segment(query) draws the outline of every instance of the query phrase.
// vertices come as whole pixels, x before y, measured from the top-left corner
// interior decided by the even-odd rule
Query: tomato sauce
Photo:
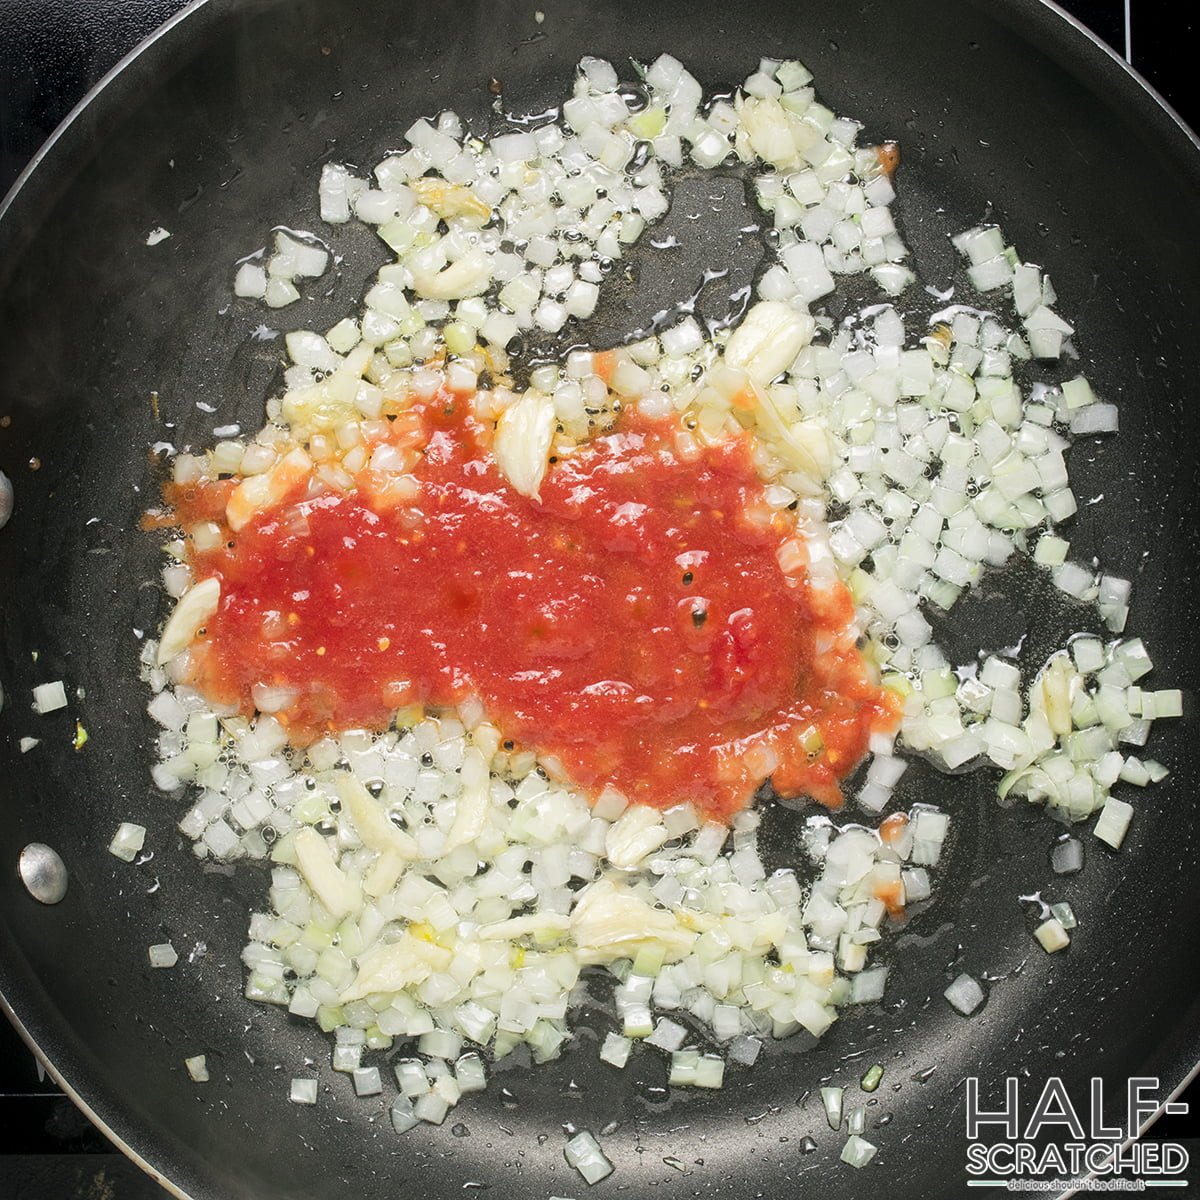
[[[194,683],[208,696],[253,712],[255,685],[273,688],[273,706],[297,743],[349,727],[386,728],[397,709],[413,704],[445,708],[474,694],[504,735],[557,761],[566,780],[594,795],[609,784],[638,801],[663,808],[686,801],[719,820],[743,808],[768,776],[783,795],[807,794],[832,807],[842,801],[838,782],[864,756],[871,730],[894,726],[899,712],[894,697],[874,683],[853,641],[851,598],[840,584],[818,590],[808,579],[791,518],[767,507],[747,439],[739,435],[707,448],[680,442],[678,422],[624,414],[616,426],[551,464],[536,502],[513,491],[489,454],[490,427],[473,416],[470,397],[444,395],[403,415],[386,439],[410,453],[414,467],[400,490],[365,469],[350,491],[298,489],[224,539],[219,549],[193,554],[196,578],[221,577],[221,606],[193,651]],[[214,518],[231,492],[228,480],[168,490],[181,525]]]

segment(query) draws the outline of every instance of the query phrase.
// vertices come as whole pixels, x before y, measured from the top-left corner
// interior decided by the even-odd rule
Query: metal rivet
[[[60,902],[66,894],[68,885],[68,874],[65,865],[57,852],[45,844],[35,842],[29,844],[22,850],[19,860],[19,874],[31,896],[43,904],[51,905]]]

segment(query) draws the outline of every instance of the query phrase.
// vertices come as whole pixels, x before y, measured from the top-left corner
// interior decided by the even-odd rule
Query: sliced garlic
[[[466,221],[484,224],[492,218],[492,208],[467,186],[452,183],[434,176],[427,176],[411,181],[408,186],[423,205],[444,219],[457,217]]]
[[[657,810],[644,805],[635,805],[628,808],[608,830],[606,836],[606,853],[611,865],[623,869],[630,869],[635,867],[667,841],[670,835]]]
[[[313,466],[312,461],[304,450],[298,448],[292,450],[264,473],[243,479],[232,492],[226,506],[226,518],[231,529],[236,532],[245,526],[258,512],[271,507],[281,501],[309,476]]]
[[[607,963],[623,958],[634,958],[644,946],[663,951],[664,961],[676,961],[688,954],[699,935],[683,927],[674,914],[648,903],[633,892],[602,878],[581,890],[570,915],[570,931],[578,949],[579,961],[585,964]]]
[[[157,665],[161,666],[171,661],[188,648],[201,628],[217,611],[221,592],[220,581],[215,576],[193,585],[178,601],[164,628],[157,652]]]
[[[1067,654],[1061,653],[1053,657],[1041,674],[1031,697],[1031,707],[1042,711],[1051,730],[1057,737],[1067,736],[1072,730],[1072,699],[1080,684],[1080,679]]]
[[[421,272],[412,270],[412,289],[420,296],[430,299],[447,300],[465,299],[485,292],[492,283],[493,264],[490,256],[479,247],[473,247],[459,259],[437,272]]]
[[[482,940],[512,940],[529,934],[538,935],[556,935],[566,933],[570,927],[570,919],[563,915],[550,912],[534,912],[480,927],[477,936]]]
[[[726,345],[724,356],[727,365],[745,371],[754,382],[764,386],[787,369],[812,338],[816,328],[814,319],[781,301],[761,301],[750,308]]]
[[[753,413],[763,435],[785,464],[806,475],[817,484],[826,479],[832,469],[833,451],[828,436],[819,423],[811,421],[787,422],[768,388],[758,386],[751,380],[747,389],[755,401]]]
[[[381,804],[375,800],[357,777],[341,772],[337,777],[336,786],[341,801],[364,846],[381,854],[393,853],[406,861],[420,857],[416,841],[392,822]]]
[[[540,500],[540,486],[546,472],[556,426],[555,405],[550,397],[531,389],[504,410],[497,423],[493,452],[498,468],[515,490],[523,495]]]
[[[461,774],[463,791],[456,803],[455,817],[441,853],[446,854],[459,847],[473,842],[484,830],[490,798],[490,782],[488,764],[480,750],[473,746],[465,750]]]
[[[298,868],[312,891],[335,919],[341,919],[362,909],[362,896],[359,884],[344,873],[337,864],[325,839],[311,827],[304,827],[296,833],[293,844]]]
[[[392,849],[381,853],[366,874],[363,884],[363,892],[374,899],[384,896],[393,890],[405,868],[406,859]]]
[[[358,971],[355,981],[338,997],[341,1003],[359,1000],[373,994],[402,992],[405,988],[421,983],[436,971],[445,971],[453,957],[450,951],[434,943],[423,940],[405,932],[397,941],[368,950],[358,957]]]

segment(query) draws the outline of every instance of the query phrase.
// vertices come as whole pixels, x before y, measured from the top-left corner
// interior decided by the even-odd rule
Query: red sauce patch
[[[680,449],[677,423],[624,415],[615,430],[580,447],[548,469],[538,504],[511,490],[487,450],[489,434],[463,397],[443,397],[395,422],[388,438],[416,460],[406,487],[385,489],[376,473],[361,471],[354,492],[296,493],[228,537],[220,549],[194,555],[197,578],[221,577],[221,605],[193,654],[195,683],[208,696],[251,712],[256,683],[286,689],[281,717],[299,744],[332,729],[388,726],[395,709],[411,704],[446,707],[474,694],[505,735],[558,760],[567,779],[593,794],[610,783],[635,800],[663,808],[688,800],[720,820],[743,808],[768,775],[781,795],[807,794],[833,807],[842,801],[837,782],[863,757],[871,730],[895,726],[896,699],[872,682],[848,627],[854,606],[842,584],[817,589],[808,580],[789,516],[770,511],[753,467],[749,439],[735,436],[713,447]],[[231,490],[226,482],[175,490],[170,497],[182,524],[212,519]]]

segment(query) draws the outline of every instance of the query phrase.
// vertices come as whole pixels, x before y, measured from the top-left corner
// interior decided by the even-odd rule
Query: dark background
[[[183,6],[180,0],[0,0],[0,195],[6,193],[52,131],[79,100],[130,49]],[[0,1018],[0,1199],[11,1200],[158,1200],[166,1194],[112,1148],[43,1073],[14,1031]],[[1063,6],[1134,66],[1193,128],[1200,128],[1200,92],[1193,83],[1196,21],[1180,6],[1167,7],[1152,0],[1064,0]],[[1200,1157],[1200,1121],[1191,1116],[1161,1118],[1149,1136],[1166,1140],[1186,1140],[1194,1160]],[[1182,1098],[1200,1107],[1200,1088],[1193,1086]]]

